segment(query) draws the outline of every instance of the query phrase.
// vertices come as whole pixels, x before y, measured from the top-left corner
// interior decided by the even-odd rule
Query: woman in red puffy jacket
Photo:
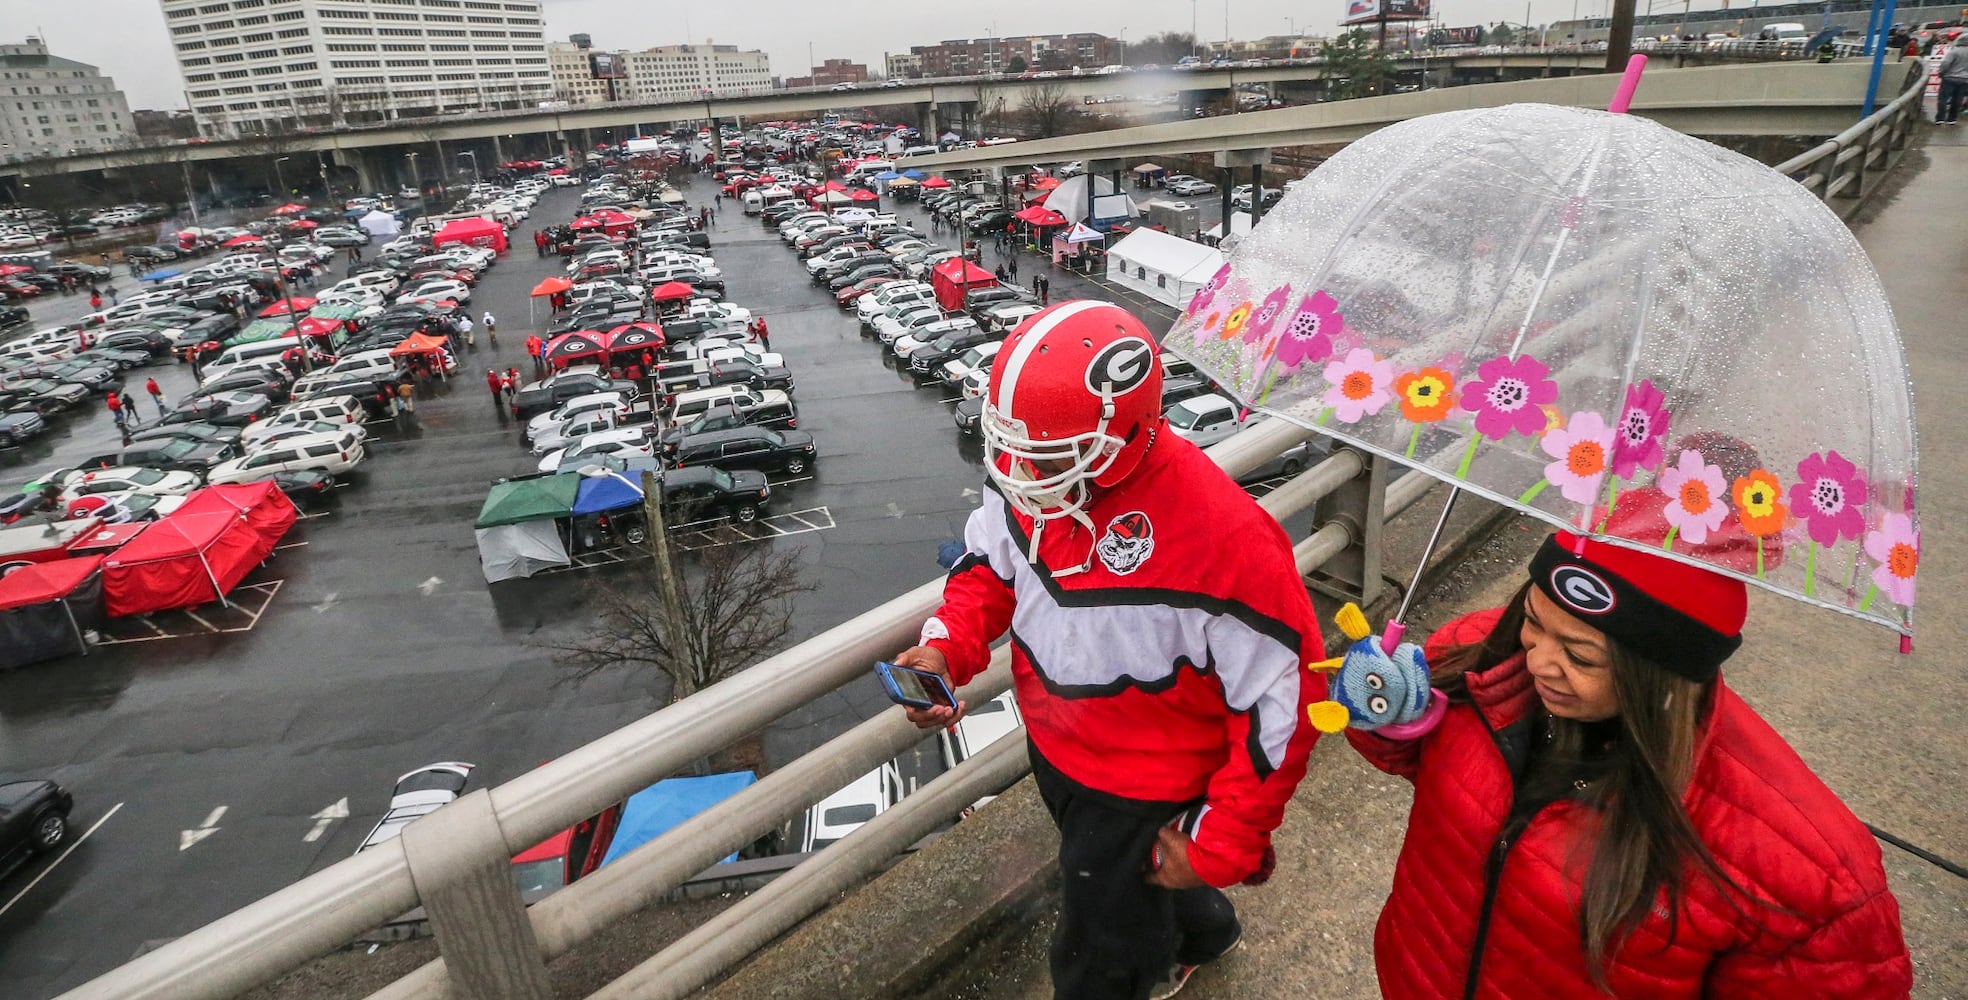
[[[1447,714],[1428,735],[1403,741],[1349,729],[1348,738],[1376,766],[1416,785],[1410,823],[1374,941],[1380,988],[1387,998],[1759,997],[1788,999],[1906,997],[1912,972],[1878,848],[1862,824],[1774,731],[1719,678],[1719,665],[1738,645],[1748,600],[1741,581],[1656,556],[1559,534],[1548,540],[1532,562],[1531,579],[1507,607],[1458,619],[1428,643],[1433,685],[1451,699]]]

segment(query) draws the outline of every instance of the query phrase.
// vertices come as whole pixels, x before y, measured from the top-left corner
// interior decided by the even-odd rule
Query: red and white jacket
[[[989,643],[1010,628],[1016,693],[1033,745],[1063,775],[1094,790],[1131,799],[1170,802],[1207,798],[1188,859],[1199,876],[1214,886],[1234,885],[1256,871],[1318,734],[1305,720],[1306,706],[1325,697],[1325,680],[1302,665],[1323,655],[1318,623],[1283,529],[1198,448],[1163,428],[1136,471],[1095,498],[1089,512],[1099,538],[1071,520],[1054,520],[1042,531],[1039,566],[1025,557],[1032,523],[990,487],[966,526],[966,556],[951,570],[941,610],[924,625],[924,642],[944,653],[956,685],[965,684],[989,663]],[[1091,546],[1096,554],[1090,570],[1060,577],[1053,570],[1080,567]]]

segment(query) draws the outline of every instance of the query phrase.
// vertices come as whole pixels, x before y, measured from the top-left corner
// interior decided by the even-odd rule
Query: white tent
[[[562,542],[555,519],[544,518],[511,524],[476,529],[475,533],[484,575],[488,583],[509,579],[529,577],[545,569],[570,564],[571,560]]]
[[[358,225],[370,235],[373,240],[387,241],[400,235],[400,224],[393,214],[379,210],[370,211],[358,220]]]
[[[1246,212],[1233,212],[1231,218],[1231,235],[1224,244],[1225,248],[1233,247],[1239,241],[1249,235],[1252,229],[1251,215]],[[1203,235],[1213,239],[1223,239],[1223,227],[1220,223],[1206,231]]]
[[[1044,202],[1044,207],[1065,217],[1069,223],[1087,222],[1087,184],[1091,181],[1097,203],[1094,219],[1107,219],[1131,217],[1140,215],[1140,207],[1118,190],[1108,178],[1079,175],[1066,180],[1051,192]]]
[[[1107,278],[1115,283],[1141,292],[1156,300],[1178,308],[1182,308],[1223,264],[1225,255],[1218,250],[1156,230],[1142,229],[1131,233],[1107,250]]]

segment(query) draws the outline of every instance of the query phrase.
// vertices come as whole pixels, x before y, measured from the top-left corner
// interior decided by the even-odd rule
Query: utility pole
[[[661,487],[653,471],[645,469],[641,474],[644,512],[650,551],[658,577],[658,589],[672,652],[683,662],[681,666],[693,678],[701,676],[694,649],[690,644],[687,623],[668,544],[666,523],[661,509],[660,494]]]
[[[1634,29],[1636,0],[1613,0],[1606,54],[1605,68],[1607,72],[1622,73],[1631,54],[1632,37]]]

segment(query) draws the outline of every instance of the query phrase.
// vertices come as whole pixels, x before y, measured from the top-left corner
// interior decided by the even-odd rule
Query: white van
[[[860,161],[847,175],[847,180],[852,181],[869,179],[880,173],[894,170],[894,165],[892,161],[876,159]]]
[[[236,345],[222,351],[216,358],[202,365],[201,372],[203,379],[208,381],[250,362],[275,361],[281,354],[298,345],[294,338],[284,336],[249,344]]]
[[[380,376],[393,372],[396,366],[388,348],[357,352],[343,357],[327,367],[318,369],[299,378],[291,388],[292,398],[303,398],[316,388],[354,378]]]

